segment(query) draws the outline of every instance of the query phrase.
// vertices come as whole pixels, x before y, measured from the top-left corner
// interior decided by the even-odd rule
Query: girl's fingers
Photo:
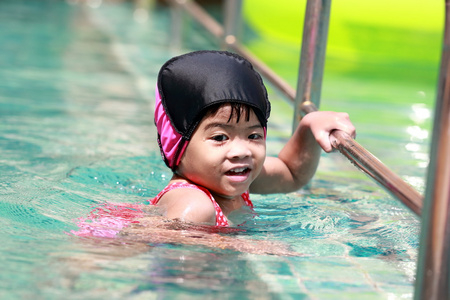
[[[318,144],[322,147],[324,151],[329,152],[333,150],[332,144],[335,140],[331,133],[335,130],[341,130],[349,134],[352,138],[356,138],[356,131],[354,126],[351,122],[348,113],[341,113],[325,111],[311,113],[305,116],[304,120],[307,126],[309,126]]]

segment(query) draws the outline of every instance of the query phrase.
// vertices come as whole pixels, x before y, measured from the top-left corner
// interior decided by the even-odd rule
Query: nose
[[[251,149],[250,151],[249,145],[247,141],[239,138],[235,138],[229,145],[228,156],[229,159],[239,159],[251,156],[252,154]]]

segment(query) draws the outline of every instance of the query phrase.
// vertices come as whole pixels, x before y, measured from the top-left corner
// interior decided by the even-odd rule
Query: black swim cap
[[[208,108],[215,104],[228,103],[240,103],[252,107],[263,128],[267,128],[267,120],[270,114],[270,104],[266,90],[261,77],[253,68],[250,62],[238,55],[224,51],[197,51],[172,58],[163,65],[158,76],[158,89],[164,109],[174,128],[185,140],[189,140]]]

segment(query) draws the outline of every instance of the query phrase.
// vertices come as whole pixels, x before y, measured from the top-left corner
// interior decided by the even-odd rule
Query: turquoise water
[[[267,240],[281,243],[306,256],[297,257],[252,254],[197,245],[125,243],[121,240],[88,240],[65,234],[76,227],[76,219],[87,215],[93,207],[105,202],[141,203],[154,195],[165,186],[171,175],[159,157],[152,117],[152,100],[156,75],[161,64],[180,51],[170,47],[169,14],[166,8],[156,6],[149,10],[148,19],[130,3],[102,4],[98,1],[87,1],[85,6],[75,2],[45,1],[36,2],[7,0],[0,2],[0,132],[0,254],[2,265],[0,273],[0,299],[173,299],[204,299],[407,299],[412,297],[418,243],[419,219],[336,153],[323,156],[319,172],[308,187],[290,195],[253,196],[257,216],[242,227],[245,231],[230,235],[241,240]],[[428,146],[433,87],[428,84],[400,85],[387,81],[381,87],[357,77],[341,78],[328,73],[322,108],[348,111],[358,130],[358,140],[417,189],[423,192]],[[290,132],[291,106],[269,87],[274,108],[269,129],[268,149],[270,154],[276,153]],[[216,47],[210,38],[192,24],[191,30],[186,28],[184,50]],[[390,96],[398,100],[388,106]]]

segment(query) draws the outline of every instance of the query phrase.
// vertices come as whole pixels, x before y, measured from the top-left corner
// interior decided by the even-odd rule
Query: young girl
[[[334,130],[343,130],[354,138],[355,130],[346,113],[324,112],[316,112],[306,115],[301,121],[293,135],[277,157],[266,157],[266,140],[267,122],[270,112],[270,104],[262,79],[249,62],[235,54],[219,51],[197,51],[173,58],[164,64],[159,73],[156,95],[155,122],[158,132],[158,140],[163,158],[167,165],[173,172],[173,176],[167,187],[149,202],[164,209],[165,217],[189,222],[228,226],[228,215],[244,206],[253,206],[248,193],[283,193],[295,191],[307,183],[314,174],[320,158],[320,146],[327,152],[331,152],[330,133]]]
[[[249,62],[236,54],[220,51],[198,51],[172,58],[163,65],[158,76],[155,109],[155,122],[158,133],[158,141],[164,161],[173,172],[170,182],[158,195],[148,202],[162,209],[165,219],[176,219],[168,228],[160,218],[148,217],[140,204],[106,204],[94,210],[88,218],[88,222],[82,218],[78,223],[80,230],[73,233],[79,236],[114,237],[119,233],[144,241],[152,240],[161,242],[167,239],[171,243],[176,236],[171,226],[179,228],[180,224],[214,225],[221,228],[231,225],[228,217],[233,212],[245,207],[253,207],[248,193],[285,193],[297,190],[308,182],[314,174],[319,161],[321,148],[327,152],[331,152],[330,133],[334,130],[343,130],[354,138],[355,130],[346,113],[316,112],[308,114],[302,119],[294,133],[277,157],[266,157],[266,144],[267,122],[270,112],[270,104],[262,79]],[[215,240],[198,239],[198,227],[194,227],[197,231],[192,238],[184,234],[181,243],[212,244],[226,244],[228,248],[237,247],[235,239],[222,236],[209,236]],[[247,251],[255,247],[246,245],[238,248]]]

